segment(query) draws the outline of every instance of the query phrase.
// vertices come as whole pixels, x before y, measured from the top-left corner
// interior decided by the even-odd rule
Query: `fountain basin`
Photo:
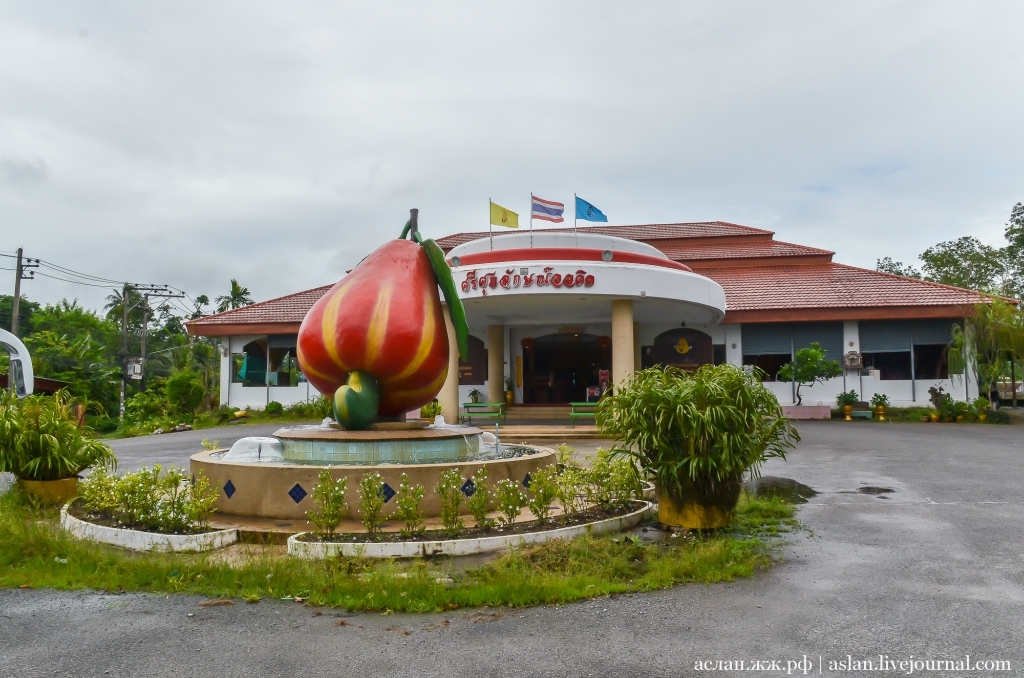
[[[218,493],[216,511],[225,514],[305,521],[307,512],[317,508],[312,496],[319,471],[330,464],[322,462],[292,463],[242,462],[222,461],[223,451],[195,453],[190,460],[191,474],[203,473]],[[510,479],[523,483],[532,471],[555,463],[554,450],[531,446],[532,451],[513,458],[443,463],[408,463],[330,465],[333,478],[348,477],[347,498],[350,507],[358,507],[358,484],[363,475],[374,472],[380,473],[386,483],[384,515],[389,516],[396,510],[393,492],[397,492],[402,474],[407,473],[411,483],[423,485],[426,491],[420,507],[427,517],[439,516],[441,509],[440,500],[433,490],[443,472],[457,467],[463,477],[469,478],[482,468],[487,468],[488,483],[492,488],[499,480]]]
[[[290,427],[280,429],[272,435],[281,441],[281,455],[286,460],[300,464],[333,465],[370,465],[383,464],[458,463],[470,460],[479,453],[482,430],[468,427],[408,430],[366,430],[350,431],[319,427]]]

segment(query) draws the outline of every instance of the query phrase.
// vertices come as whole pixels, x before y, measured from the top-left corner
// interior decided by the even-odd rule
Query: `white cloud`
[[[245,3],[96,4],[27,2],[0,7],[0,246],[109,278],[171,283],[213,297],[235,277],[261,299],[333,281],[384,239],[398,234],[409,207],[419,207],[424,231],[431,235],[486,228],[486,198],[526,211],[529,192],[568,202],[574,190],[599,206],[617,223],[720,219],[773,229],[781,239],[834,249],[838,260],[865,266],[886,255],[907,261],[938,240],[970,233],[996,243],[1012,204],[1024,198],[1023,61],[1015,32],[1024,15],[1017,3],[587,3]],[[31,298],[51,301],[67,294],[98,306],[104,291],[36,279],[23,288]]]

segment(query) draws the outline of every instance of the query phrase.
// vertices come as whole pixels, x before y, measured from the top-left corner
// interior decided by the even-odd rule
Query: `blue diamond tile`
[[[476,490],[475,484],[471,479],[467,479],[464,484],[460,488],[462,492],[467,498],[472,497]]]
[[[528,489],[529,488],[532,481],[531,475],[528,472],[522,482],[523,486]]]
[[[296,483],[288,492],[289,495],[293,500],[296,504],[300,503],[308,494],[300,484]]]
[[[385,504],[389,502],[396,494],[396,491],[392,488],[386,482],[381,486],[380,494],[383,498]]]
[[[236,490],[235,486],[229,478],[223,489],[228,499],[232,497]]]

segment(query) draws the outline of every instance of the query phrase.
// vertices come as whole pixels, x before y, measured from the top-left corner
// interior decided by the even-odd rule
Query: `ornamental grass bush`
[[[758,370],[751,372],[730,364],[703,366],[691,373],[674,367],[657,366],[635,373],[600,401],[596,409],[597,424],[603,435],[616,440],[612,455],[633,458],[644,471],[655,478],[659,491],[679,499],[689,486],[707,494],[719,484],[739,482],[748,470],[756,477],[762,462],[771,457],[785,458],[786,451],[801,439],[793,424],[784,417],[776,397],[762,384]]]
[[[0,471],[10,472],[19,479],[45,481],[72,478],[87,469],[97,467],[113,470],[118,462],[110,447],[91,437],[91,430],[86,426],[79,427],[73,410],[74,400],[67,391],[62,389],[53,395],[33,395],[20,399],[9,391],[0,392]]]

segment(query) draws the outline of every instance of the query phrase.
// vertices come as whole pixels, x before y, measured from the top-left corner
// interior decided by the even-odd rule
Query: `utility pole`
[[[172,294],[166,285],[135,285],[124,283],[122,293],[123,316],[122,321],[122,366],[119,415],[119,424],[123,429],[125,416],[126,390],[129,360],[128,337],[128,322],[130,310],[139,304],[143,305],[143,324],[140,335],[141,341],[140,378],[144,379],[145,374],[146,342],[148,331],[148,302],[150,297],[169,298],[182,298],[184,294]],[[142,295],[140,301],[135,304],[130,304],[130,296],[132,292]]]
[[[12,304],[11,333],[17,336],[19,319],[21,283],[22,280],[34,280],[34,271],[30,272],[26,275],[25,270],[29,268],[37,268],[39,264],[39,259],[23,258],[23,248],[17,248],[16,276],[13,301]]]
[[[124,283],[122,291],[122,307],[123,311],[122,330],[122,365],[120,387],[119,412],[119,428],[124,428],[125,411],[128,345],[128,326],[129,304],[129,293],[130,287],[128,283]]]

